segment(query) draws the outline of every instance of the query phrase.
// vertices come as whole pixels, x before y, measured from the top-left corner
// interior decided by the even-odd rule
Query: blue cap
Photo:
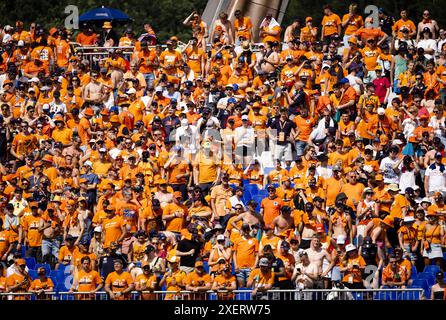
[[[380,13],[384,13],[384,11],[385,13],[384,8],[379,8],[378,11]]]
[[[233,90],[236,91],[238,90],[239,86],[237,84],[233,84]]]
[[[192,87],[193,86],[193,82],[191,81],[185,81],[184,83],[186,87]]]
[[[176,145],[173,147],[173,151],[176,152],[182,150],[182,147],[178,145]]]
[[[177,103],[177,99],[176,98],[172,98],[170,101],[171,104],[174,103],[176,104]]]
[[[339,82],[340,84],[344,84],[349,83],[349,80],[346,78],[342,78]]]
[[[221,59],[223,56],[221,52],[220,52],[218,53],[217,53],[215,57],[218,59]]]
[[[227,102],[230,103],[235,103],[238,101],[234,98],[232,97],[230,98],[229,98]]]
[[[118,106],[114,106],[110,108],[110,113],[119,113],[119,107]]]
[[[191,91],[187,90],[186,90],[182,93],[185,95],[191,95]]]

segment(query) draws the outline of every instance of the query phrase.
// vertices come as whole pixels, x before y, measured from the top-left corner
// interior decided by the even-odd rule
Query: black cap
[[[444,277],[444,273],[442,271],[438,271],[436,274],[436,278],[438,279],[439,278],[443,278]]]
[[[313,198],[313,202],[323,202],[324,200],[319,196],[317,196]]]
[[[348,198],[344,192],[339,193],[336,197],[336,201],[340,201],[345,199],[349,199]]]

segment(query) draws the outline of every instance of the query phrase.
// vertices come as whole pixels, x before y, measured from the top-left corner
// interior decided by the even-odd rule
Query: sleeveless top
[[[394,79],[398,79],[399,75],[407,70],[407,61],[399,55],[396,55],[395,58],[395,74]]]

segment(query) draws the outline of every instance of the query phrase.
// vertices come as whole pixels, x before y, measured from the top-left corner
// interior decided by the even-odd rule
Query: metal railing
[[[208,291],[200,293],[189,291],[133,291],[117,298],[114,300],[233,300],[240,301],[263,300],[281,300],[288,301],[311,300],[382,300],[386,301],[403,300],[425,300],[430,298],[424,296],[424,289],[409,288],[407,289],[357,289],[353,290],[347,289],[319,289],[315,290],[309,289],[297,290],[299,289],[285,290],[269,290],[262,293],[258,292],[254,297],[251,290],[217,291]],[[101,291],[96,293],[86,292],[50,292],[40,296],[33,293],[0,293],[0,300],[111,300],[109,296],[106,292]]]

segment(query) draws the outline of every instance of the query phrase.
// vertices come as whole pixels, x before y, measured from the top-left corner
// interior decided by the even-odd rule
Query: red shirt
[[[377,79],[373,80],[373,84],[375,85],[375,92],[376,94],[379,98],[380,103],[384,103],[384,101],[386,94],[387,89],[390,88],[390,84],[389,80],[385,77],[380,77],[382,78],[375,78]]]

